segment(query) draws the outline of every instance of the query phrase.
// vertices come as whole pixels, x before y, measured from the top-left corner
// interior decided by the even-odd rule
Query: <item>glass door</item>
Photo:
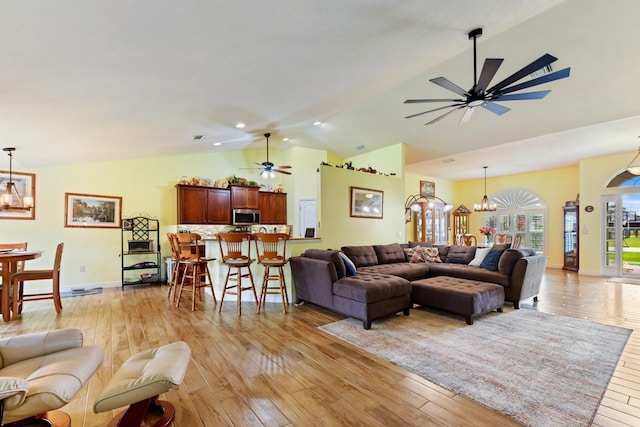
[[[611,276],[640,278],[640,194],[623,194],[619,195],[602,195],[602,210],[603,214],[602,223],[603,246],[602,251],[602,274]]]

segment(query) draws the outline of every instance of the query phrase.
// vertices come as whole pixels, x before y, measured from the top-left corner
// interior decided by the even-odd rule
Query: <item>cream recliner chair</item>
[[[3,426],[8,424],[44,414],[62,407],[71,401],[102,363],[104,356],[102,349],[95,346],[83,346],[82,332],[77,329],[64,329],[24,335],[0,339],[0,419]],[[69,416],[56,410],[57,418],[67,421]]]

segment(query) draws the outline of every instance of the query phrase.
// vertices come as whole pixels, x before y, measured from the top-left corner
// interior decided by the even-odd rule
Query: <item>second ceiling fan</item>
[[[458,99],[408,99],[403,103],[407,104],[420,103],[453,102],[453,104],[410,115],[405,118],[411,118],[425,114],[450,108],[450,110],[425,124],[432,124],[461,109],[465,109],[464,113],[459,122],[460,124],[468,122],[471,118],[476,107],[481,107],[498,115],[507,113],[511,109],[496,103],[506,101],[543,99],[551,90],[529,92],[513,94],[513,92],[556,80],[568,77],[571,69],[567,68],[511,86],[510,85],[533,73],[546,67],[558,59],[548,53],[498,83],[487,89],[489,85],[502,63],[504,59],[492,58],[486,59],[478,79],[477,74],[476,39],[482,35],[482,28],[472,30],[468,35],[469,39],[473,39],[474,67],[474,83],[472,88],[467,91],[444,77],[439,77],[429,80],[432,82],[463,97]]]

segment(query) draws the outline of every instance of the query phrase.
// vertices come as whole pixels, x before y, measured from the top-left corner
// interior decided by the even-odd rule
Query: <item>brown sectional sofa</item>
[[[546,256],[537,255],[531,249],[506,249],[500,256],[496,272],[468,265],[475,255],[476,248],[465,246],[437,246],[441,262],[416,263],[408,261],[406,249],[425,244],[421,243],[354,246],[343,246],[342,251],[310,249],[300,256],[292,257],[290,261],[297,303],[306,301],[363,321],[364,328],[369,330],[372,320],[402,311],[408,316],[411,305],[411,282],[430,277],[445,276],[497,284],[504,288],[505,301],[511,302],[517,310],[520,301],[537,295],[539,290],[547,260]],[[355,265],[355,275],[349,275],[344,259],[344,254]]]

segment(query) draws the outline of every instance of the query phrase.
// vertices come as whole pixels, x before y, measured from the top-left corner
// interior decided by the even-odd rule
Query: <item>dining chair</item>
[[[219,312],[221,311],[224,299],[226,294],[236,295],[237,299],[237,314],[241,316],[241,293],[248,290],[252,291],[257,305],[259,304],[253,277],[251,270],[251,264],[255,261],[250,256],[250,249],[251,233],[218,233],[217,236],[223,264],[227,266],[227,272],[220,301]],[[249,278],[249,285],[243,287],[242,278]]]
[[[461,236],[460,241],[460,245],[465,246],[477,246],[477,239],[474,235],[470,234],[465,234]]]
[[[64,242],[57,245],[54,261],[53,269],[37,270],[30,270],[26,269],[12,274],[11,277],[12,301],[12,307],[13,319],[17,318],[18,315],[21,314],[24,302],[39,300],[52,299],[57,313],[60,314],[62,309],[60,294],[60,267],[64,246]],[[52,290],[48,292],[38,292],[24,294],[25,282],[32,281],[38,281],[41,280],[52,280]]]
[[[505,233],[498,233],[494,234],[494,244],[497,245],[504,245],[512,243],[512,235]]]
[[[183,290],[186,287],[191,289],[192,293],[192,300],[191,307],[192,311],[196,311],[196,299],[202,300],[202,289],[208,287],[211,291],[214,304],[218,304],[208,266],[208,262],[216,260],[216,258],[208,258],[204,257],[199,249],[200,243],[202,239],[201,235],[196,233],[176,233],[175,238],[178,244],[179,254],[177,269],[180,270],[180,279],[175,298],[175,304],[178,308],[180,303]],[[195,246],[195,252],[191,251]]]
[[[261,307],[265,304],[267,294],[281,294],[283,313],[287,314],[288,296],[283,268],[288,262],[286,255],[286,245],[289,235],[282,233],[257,233],[253,235],[255,244],[258,263],[264,267],[264,271],[257,313],[260,313]],[[269,283],[277,280],[277,286],[270,286]],[[270,273],[273,268],[275,273]]]
[[[27,250],[27,248],[28,242],[24,242],[20,243],[0,243],[0,250]],[[25,261],[19,261],[17,264],[17,271],[21,271],[24,269]],[[1,279],[2,271],[2,267],[0,264],[0,277]]]
[[[511,247],[512,249],[516,249],[520,247],[522,235],[521,234],[517,234],[513,237],[513,241],[511,243]]]

